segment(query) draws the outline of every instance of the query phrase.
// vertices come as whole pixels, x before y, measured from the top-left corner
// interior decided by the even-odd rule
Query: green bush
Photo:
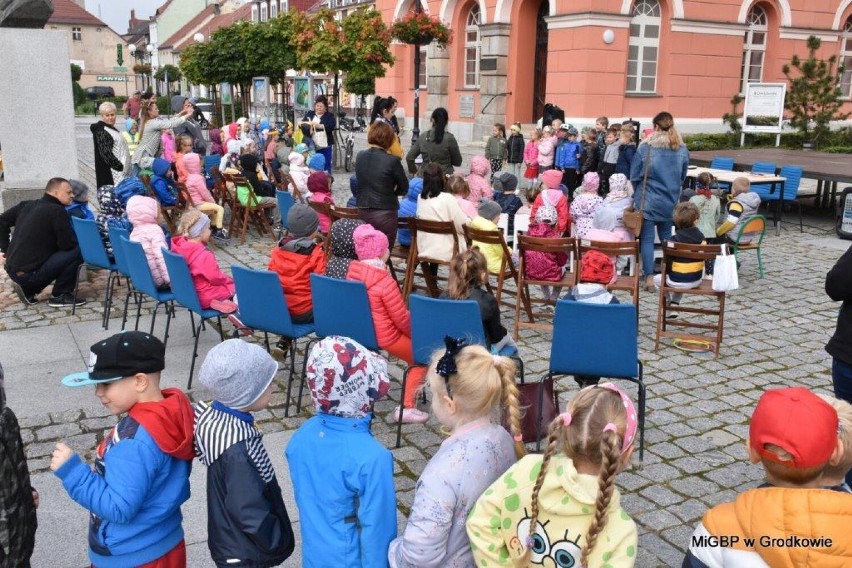
[[[832,146],[819,149],[824,152],[831,153],[852,154],[852,146]]]
[[[684,141],[690,151],[710,151],[728,149],[739,149],[740,136],[730,133],[724,134],[701,134],[684,136]],[[816,150],[837,153],[847,153],[846,148],[852,147],[852,128],[845,127],[825,134],[822,138],[820,145]],[[772,134],[746,134],[744,148],[766,148],[775,147],[776,136]],[[805,135],[799,132],[781,134],[781,148],[801,150]]]
[[[77,106],[86,103],[86,97],[84,89],[80,86],[77,81],[72,82],[72,86],[74,105]]]
[[[166,116],[171,113],[170,102],[170,96],[157,96],[157,105],[159,109],[161,115]]]
[[[97,114],[96,102],[92,101],[86,101],[81,104],[75,106],[75,115],[93,115]]]

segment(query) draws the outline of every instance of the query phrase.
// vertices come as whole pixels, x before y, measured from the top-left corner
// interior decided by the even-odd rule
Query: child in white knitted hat
[[[278,364],[262,347],[236,339],[229,339],[212,348],[202,364],[199,380],[213,395],[214,401],[195,403],[195,451],[207,468],[208,545],[213,560],[217,566],[239,565],[274,566],[281,564],[293,553],[295,543],[291,524],[273,468],[251,413],[265,409],[271,397],[272,382],[278,370]]]

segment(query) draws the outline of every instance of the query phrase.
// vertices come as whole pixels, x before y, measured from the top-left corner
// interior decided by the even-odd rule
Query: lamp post
[[[414,111],[412,135],[412,143],[416,142],[419,138],[420,133],[419,124],[419,89],[420,85],[419,81],[420,71],[420,45],[416,42],[414,45],[414,104],[413,102]],[[422,10],[420,0],[416,0],[415,7],[415,13],[420,13]]]
[[[158,90],[157,85],[154,81],[154,75],[153,54],[156,48],[155,44],[146,44],[146,51],[151,62],[150,67],[150,82],[153,86],[155,97],[158,93],[157,92]]]

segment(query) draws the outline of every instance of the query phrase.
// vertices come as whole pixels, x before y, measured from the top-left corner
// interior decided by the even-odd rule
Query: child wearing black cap
[[[202,385],[212,392],[214,401],[195,403],[195,449],[200,459],[207,467],[208,546],[213,560],[217,566],[278,566],[291,555],[295,545],[292,527],[272,465],[251,413],[265,409],[271,397],[272,383],[278,370],[278,364],[262,347],[236,339],[229,339],[212,348],[202,364],[199,379]]]
[[[165,346],[159,339],[146,333],[131,331],[117,334],[92,346],[89,361],[89,371],[65,376],[61,382],[67,387],[94,385],[96,395],[111,414],[125,415],[98,446],[93,470],[63,442],[55,445],[50,466],[72,499],[91,512],[89,531],[89,559],[97,568],[124,568],[158,561],[157,566],[185,566],[186,552],[180,507],[189,497],[189,474],[193,456],[193,410],[185,394],[177,388],[159,389],[160,374],[164,367]]]

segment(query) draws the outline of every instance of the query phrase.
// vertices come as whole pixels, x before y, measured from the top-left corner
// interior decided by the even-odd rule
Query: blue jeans
[[[33,271],[21,274],[9,274],[10,278],[20,285],[27,297],[40,293],[49,283],[54,282],[52,296],[59,296],[66,293],[74,293],[78,268],[83,261],[79,247],[70,250],[55,252],[40,266]]]
[[[317,153],[322,154],[325,158],[325,170],[330,176],[332,173],[332,147],[330,144],[328,147],[321,149],[317,149]],[[329,139],[329,143],[331,143],[331,139]]]
[[[832,378],[835,397],[841,400],[852,403],[852,365],[844,362],[836,358],[832,359]],[[852,483],[852,470],[846,474],[846,480],[847,484]]]
[[[654,242],[655,230],[661,242],[670,239],[672,234],[672,221],[652,221],[645,218],[640,235],[640,250],[642,261],[642,273],[644,277],[651,276],[654,274]]]

